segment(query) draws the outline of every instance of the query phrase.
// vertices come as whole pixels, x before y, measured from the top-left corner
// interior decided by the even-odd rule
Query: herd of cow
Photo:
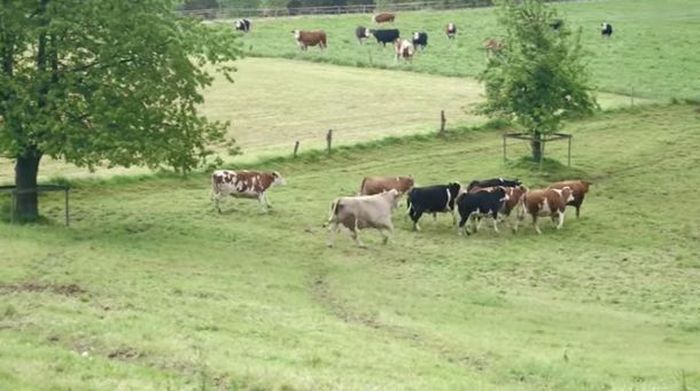
[[[559,230],[563,225],[566,206],[571,205],[576,208],[576,218],[580,216],[580,208],[591,183],[583,180],[571,180],[554,183],[543,189],[527,189],[520,181],[497,178],[473,181],[464,187],[459,182],[422,187],[416,187],[413,177],[407,176],[391,177],[364,177],[357,196],[338,197],[331,203],[328,221],[324,226],[329,227],[329,246],[333,245],[335,233],[343,226],[350,230],[352,237],[358,246],[365,247],[359,238],[359,231],[366,228],[376,228],[383,237],[385,244],[389,239],[389,235],[393,230],[392,213],[398,206],[400,198],[405,194],[409,216],[416,231],[420,230],[419,221],[423,214],[450,213],[459,234],[477,232],[483,218],[491,218],[494,230],[498,233],[498,222],[506,221],[515,210],[515,222],[510,224],[513,232],[517,232],[519,223],[529,214],[536,233],[541,234],[538,217],[549,216]],[[229,196],[237,198],[257,198],[265,211],[271,207],[266,196],[267,190],[276,185],[285,185],[286,181],[279,172],[217,170],[211,175],[212,199],[217,210],[221,213],[220,203]]]
[[[416,31],[411,34],[411,40],[401,38],[399,29],[370,29],[359,25],[355,30],[355,36],[361,45],[367,39],[373,36],[379,44],[384,46],[388,43],[393,44],[396,61],[401,58],[410,62],[417,48],[424,49],[428,44],[428,33],[423,31]],[[325,30],[293,30],[294,37],[300,50],[307,50],[309,46],[317,46],[321,49],[327,48],[327,36]],[[504,47],[504,42],[491,38],[483,41],[483,46],[488,54],[496,53]],[[378,24],[385,23],[394,23],[397,14],[384,12],[372,16],[372,21]],[[251,27],[251,21],[247,19],[239,19],[234,22],[234,29],[248,33]],[[458,30],[455,24],[451,22],[445,26],[444,31],[448,39],[454,39]],[[601,37],[608,38],[612,35],[613,29],[611,24],[604,21],[601,25]],[[549,23],[552,30],[559,30],[564,24],[563,19],[556,19]]]

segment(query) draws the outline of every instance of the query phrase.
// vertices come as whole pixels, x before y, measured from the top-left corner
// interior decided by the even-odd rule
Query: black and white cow
[[[416,49],[420,47],[421,49],[425,49],[428,43],[428,34],[425,32],[413,32],[412,39],[412,43],[413,45]]]
[[[601,36],[604,38],[610,38],[613,32],[613,30],[612,25],[606,22],[603,22],[601,25]]]
[[[361,26],[358,26],[355,31],[356,38],[357,38],[360,44],[363,44],[363,40],[369,38],[370,36],[370,30],[365,27]]]
[[[381,43],[384,47],[388,43],[393,43],[400,37],[400,33],[398,29],[371,29],[370,32],[375,38],[377,41],[377,43]]]
[[[452,182],[446,185],[437,185],[425,187],[414,187],[408,194],[407,199],[408,213],[414,225],[414,230],[420,230],[418,222],[423,213],[450,212],[453,216],[453,223],[455,222],[454,209],[455,201],[461,190],[461,185],[456,182]]]
[[[234,26],[235,30],[246,32],[249,32],[251,24],[250,20],[244,18],[242,19],[238,19],[234,21]]]
[[[478,226],[474,225],[474,220],[483,216],[488,216],[492,217],[495,232],[499,232],[497,227],[498,219],[498,214],[504,206],[504,204],[508,199],[505,188],[498,187],[488,191],[479,191],[471,193],[462,193],[456,201],[457,207],[460,217],[459,225],[456,231],[461,235],[463,230],[469,236],[471,233],[465,224],[469,221],[475,227],[475,233]]]
[[[467,192],[471,192],[478,189],[500,186],[507,187],[514,187],[519,186],[522,184],[517,178],[512,180],[505,179],[500,177],[498,178],[494,178],[483,180],[472,180],[467,187]]]

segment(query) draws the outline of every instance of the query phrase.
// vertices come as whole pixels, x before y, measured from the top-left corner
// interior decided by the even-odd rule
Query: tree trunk
[[[535,131],[533,134],[533,139],[531,143],[532,155],[533,159],[535,162],[539,162],[542,158],[542,134],[539,132]]]
[[[34,146],[26,150],[23,154],[17,157],[15,168],[15,182],[17,193],[15,196],[15,202],[13,211],[14,221],[26,222],[35,221],[38,219],[38,193],[32,190],[36,188],[38,171],[41,154]]]

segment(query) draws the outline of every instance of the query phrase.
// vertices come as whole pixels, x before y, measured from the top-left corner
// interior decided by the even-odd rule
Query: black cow
[[[392,43],[400,37],[400,33],[398,29],[371,29],[370,32],[376,39],[377,43],[381,43],[384,47],[388,43]]]
[[[508,200],[505,189],[501,187],[488,191],[480,191],[472,193],[465,193],[461,194],[456,201],[457,207],[460,217],[458,233],[461,234],[462,227],[468,236],[471,234],[465,223],[469,220],[483,216],[492,216],[494,227],[494,231],[498,232],[497,224],[499,211],[503,208],[504,202]],[[475,225],[475,233],[477,227]]]
[[[428,42],[428,34],[425,32],[413,32],[412,38],[412,42],[415,48],[419,48],[423,49],[427,46]]]
[[[362,44],[364,39],[366,39],[370,37],[370,30],[368,29],[363,26],[358,26],[355,31],[356,38],[357,38],[360,44]]]
[[[408,192],[407,201],[408,213],[414,225],[414,230],[419,230],[418,221],[423,213],[427,213],[448,212],[453,213],[453,224],[454,222],[454,209],[455,201],[461,189],[461,185],[455,181],[446,185],[437,185],[425,187],[415,187]]]
[[[507,187],[514,187],[519,186],[522,184],[517,178],[512,180],[501,178],[491,178],[493,179],[481,180],[475,180],[469,183],[467,187],[467,191],[470,192],[478,188],[483,188],[500,186]]]
[[[239,19],[234,21],[234,26],[235,30],[246,32],[248,32],[250,29],[251,24],[250,20],[243,18],[244,19]]]
[[[563,26],[564,22],[562,19],[553,19],[549,24],[549,25],[553,30],[558,31]]]
[[[612,25],[606,22],[603,22],[601,25],[601,36],[605,38],[610,38],[613,32],[613,30]]]

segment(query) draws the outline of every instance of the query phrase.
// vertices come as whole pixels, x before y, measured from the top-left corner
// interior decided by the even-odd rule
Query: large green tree
[[[174,0],[0,0],[0,155],[15,159],[15,183],[19,192],[36,187],[40,160],[46,156],[93,169],[97,165],[120,166],[144,165],[153,168],[168,166],[180,171],[190,170],[212,156],[211,145],[224,142],[227,124],[210,121],[198,114],[196,108],[203,100],[200,91],[212,82],[211,70],[223,72],[230,81],[233,70],[231,63],[240,53],[234,33],[229,29],[206,26],[196,19],[178,16]],[[36,193],[19,194],[14,212],[21,220],[32,220],[38,217],[38,202]]]
[[[549,25],[558,19],[556,9],[540,0],[503,0],[499,2],[499,24],[505,36],[504,47],[489,59],[487,67],[479,77],[485,84],[487,102],[480,106],[480,112],[492,116],[505,118],[518,124],[533,136],[532,153],[534,160],[539,161],[542,155],[542,136],[561,129],[563,120],[569,117],[590,114],[598,107],[593,95],[580,40],[582,30],[573,33],[565,22],[558,30]]]

